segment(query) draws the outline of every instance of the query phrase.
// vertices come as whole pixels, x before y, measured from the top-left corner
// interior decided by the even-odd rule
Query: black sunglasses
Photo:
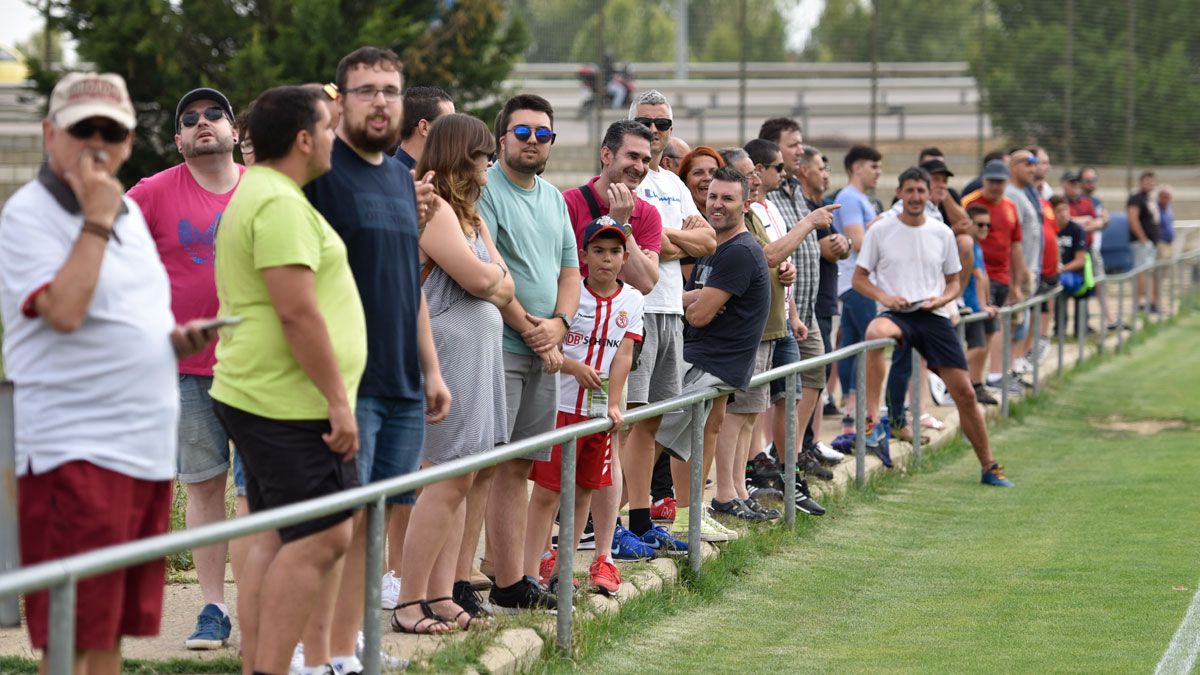
[[[193,110],[183,113],[180,118],[181,125],[185,128],[191,128],[197,125],[199,121],[201,113]],[[216,122],[225,117],[225,112],[221,107],[215,106],[210,106],[203,110],[204,117],[211,122]]]
[[[540,127],[534,128],[524,124],[514,125],[509,131],[516,137],[518,141],[525,142],[529,140],[531,136],[535,138],[538,144],[553,144],[557,134],[548,127]]]
[[[665,131],[671,128],[673,123],[672,119],[668,118],[660,118],[638,117],[633,119],[634,121],[648,128],[653,127],[660,131]]]
[[[780,162],[768,168],[772,168],[778,173],[783,173],[785,169],[785,164],[782,162]]]
[[[91,119],[87,119],[70,126],[67,130],[70,135],[81,140],[88,140],[98,132],[106,143],[119,143],[124,141],[130,136],[130,130],[116,123],[102,123],[98,124]]]

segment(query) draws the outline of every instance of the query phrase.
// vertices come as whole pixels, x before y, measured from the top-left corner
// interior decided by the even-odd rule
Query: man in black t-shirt
[[[770,305],[770,289],[767,263],[761,247],[746,228],[744,218],[749,202],[749,186],[746,178],[730,167],[723,167],[714,174],[707,199],[707,219],[717,233],[717,248],[715,252],[698,260],[686,285],[683,302],[686,323],[683,354],[686,365],[681,396],[711,388],[746,390],[754,369],[756,353],[763,334]],[[711,467],[716,436],[724,406],[715,407],[712,401],[706,403],[704,418],[694,420],[691,406],[665,415],[655,441],[679,459],[687,461],[695,450],[703,452],[706,476]],[[705,425],[703,448],[692,448],[692,430],[697,423]],[[690,487],[685,480],[675,485],[679,503],[689,503]],[[673,534],[686,524],[677,519]]]
[[[1130,196],[1126,204],[1134,266],[1139,267],[1151,263],[1156,259],[1157,243],[1160,237],[1159,228],[1159,220],[1156,201],[1151,196],[1156,184],[1156,174],[1152,171],[1144,171],[1139,178],[1139,190]],[[1138,310],[1158,314],[1159,283],[1157,274],[1151,274],[1151,283],[1147,285],[1144,273],[1136,276],[1135,302],[1145,299],[1144,303],[1139,302]]]

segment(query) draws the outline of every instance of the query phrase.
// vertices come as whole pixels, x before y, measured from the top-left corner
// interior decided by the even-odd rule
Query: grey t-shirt
[[[1042,229],[1041,222],[1036,209],[1040,208],[1040,203],[1036,205],[1032,204],[1023,190],[1009,182],[1005,187],[1004,195],[1016,204],[1022,235],[1021,243],[1024,261],[1031,274],[1036,278],[1041,267],[1042,241]]]

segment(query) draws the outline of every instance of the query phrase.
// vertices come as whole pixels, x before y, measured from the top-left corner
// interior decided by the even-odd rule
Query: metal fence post
[[[707,421],[704,415],[704,402],[693,403],[692,450],[690,461],[690,488],[688,538],[688,558],[692,570],[698,574],[701,564],[700,546],[701,520],[703,505],[704,478],[703,474],[704,454],[704,430]]]
[[[1064,294],[1060,294],[1058,303],[1056,303],[1056,325],[1055,329],[1056,339],[1057,365],[1056,375],[1059,380],[1063,377],[1064,365],[1064,345],[1067,317],[1067,298]]]
[[[1154,284],[1152,288],[1157,287],[1158,291],[1158,299],[1157,306],[1158,312],[1157,323],[1161,325],[1166,322],[1166,312],[1162,303],[1163,297],[1163,268],[1160,263],[1155,263],[1152,280]]]
[[[922,391],[921,387],[922,361],[920,354],[915,348],[911,348],[912,373],[910,394],[912,415],[911,423],[912,443],[915,464],[920,465],[923,458],[923,452],[921,438]]]
[[[865,483],[865,435],[866,399],[865,393],[866,387],[866,351],[857,353],[855,360],[856,398],[855,413],[855,453],[856,465],[855,474],[857,486],[861,488]]]
[[[1140,312],[1137,309],[1138,299],[1136,291],[1136,279],[1129,281],[1134,284],[1133,305],[1131,311],[1130,338],[1131,342],[1136,338],[1138,331],[1138,320]]]
[[[16,569],[20,566],[15,457],[15,429],[13,413],[13,384],[5,380],[0,382],[0,573]],[[20,625],[19,598],[15,596],[9,598],[0,598],[0,626],[16,626]]]
[[[1082,363],[1085,359],[1085,345],[1087,330],[1087,307],[1085,299],[1081,298],[1076,301],[1076,328],[1077,350],[1077,363]]]
[[[50,588],[48,667],[49,675],[70,675],[74,672],[76,605],[76,579],[72,577],[64,582]]]
[[[1117,352],[1120,353],[1124,351],[1124,334],[1127,328],[1124,323],[1124,281],[1116,281],[1117,291],[1117,302],[1118,306],[1117,311]]]
[[[557,643],[565,652],[570,653],[572,646],[573,593],[574,589],[573,576],[575,537],[576,460],[577,456],[575,438],[561,444],[561,461],[558,547],[557,552]],[[618,430],[613,429],[614,436]]]
[[[1044,356],[1044,350],[1039,350],[1037,346],[1041,343],[1042,337],[1039,333],[1034,339],[1033,343],[1035,346],[1032,352],[1032,373],[1033,395],[1036,396],[1040,393],[1040,365],[1041,361]],[[1056,301],[1055,307],[1056,309],[1058,304]]]
[[[364,645],[362,660],[365,672],[381,672],[381,630],[378,613],[378,609],[381,605],[381,584],[368,582],[364,586],[364,619],[363,623]],[[383,568],[386,524],[386,500],[382,496],[367,505],[366,521],[365,578],[370,580],[378,576]]]
[[[999,315],[1001,319],[1002,344],[1001,407],[1001,415],[1006,418],[1009,414],[1009,389],[1011,382],[1011,353],[1012,313],[1003,311]]]
[[[783,485],[785,522],[790,527],[794,526],[796,509],[795,505],[796,442],[798,434],[796,415],[796,391],[797,373],[790,373],[785,378],[785,405],[783,414],[785,415],[785,437],[783,443]]]
[[[1099,313],[1099,332],[1098,355],[1102,357],[1105,353],[1105,344],[1107,337],[1107,321],[1103,314],[1103,308],[1101,305]]]

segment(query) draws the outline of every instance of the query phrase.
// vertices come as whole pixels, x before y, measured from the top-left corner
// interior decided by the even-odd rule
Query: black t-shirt
[[[713,287],[732,294],[723,309],[706,327],[686,326],[684,333],[684,360],[719,378],[726,383],[742,390],[746,389],[753,374],[757,349],[763,335],[770,306],[771,295],[767,262],[760,246],[749,232],[742,232],[719,246],[713,254],[697,260],[685,290]]]
[[[1138,209],[1139,219],[1144,232],[1151,242],[1157,243],[1160,239],[1159,226],[1157,215],[1151,206],[1149,194],[1141,191],[1132,194],[1127,201],[1127,208],[1133,207]]]
[[[1061,261],[1064,266],[1073,261],[1078,251],[1088,251],[1085,232],[1081,226],[1073,221],[1069,221],[1066,227],[1059,229],[1057,238]]]
[[[838,267],[836,262],[829,262],[823,257],[819,257],[819,278],[817,294],[814,306],[814,315],[818,317],[831,317],[838,314],[838,298],[837,293]],[[818,240],[823,239],[835,233],[833,228],[816,229]],[[810,211],[814,211],[824,206],[805,197],[805,201]]]
[[[408,169],[396,158],[385,155],[383,163],[377,167],[364,160],[338,137],[333,145],[331,170],[304,187],[305,194],[342,238],[346,245],[350,266],[362,300],[367,320],[368,358],[358,394],[363,396],[419,400],[423,398],[416,326],[421,296],[418,227],[414,184]]]

